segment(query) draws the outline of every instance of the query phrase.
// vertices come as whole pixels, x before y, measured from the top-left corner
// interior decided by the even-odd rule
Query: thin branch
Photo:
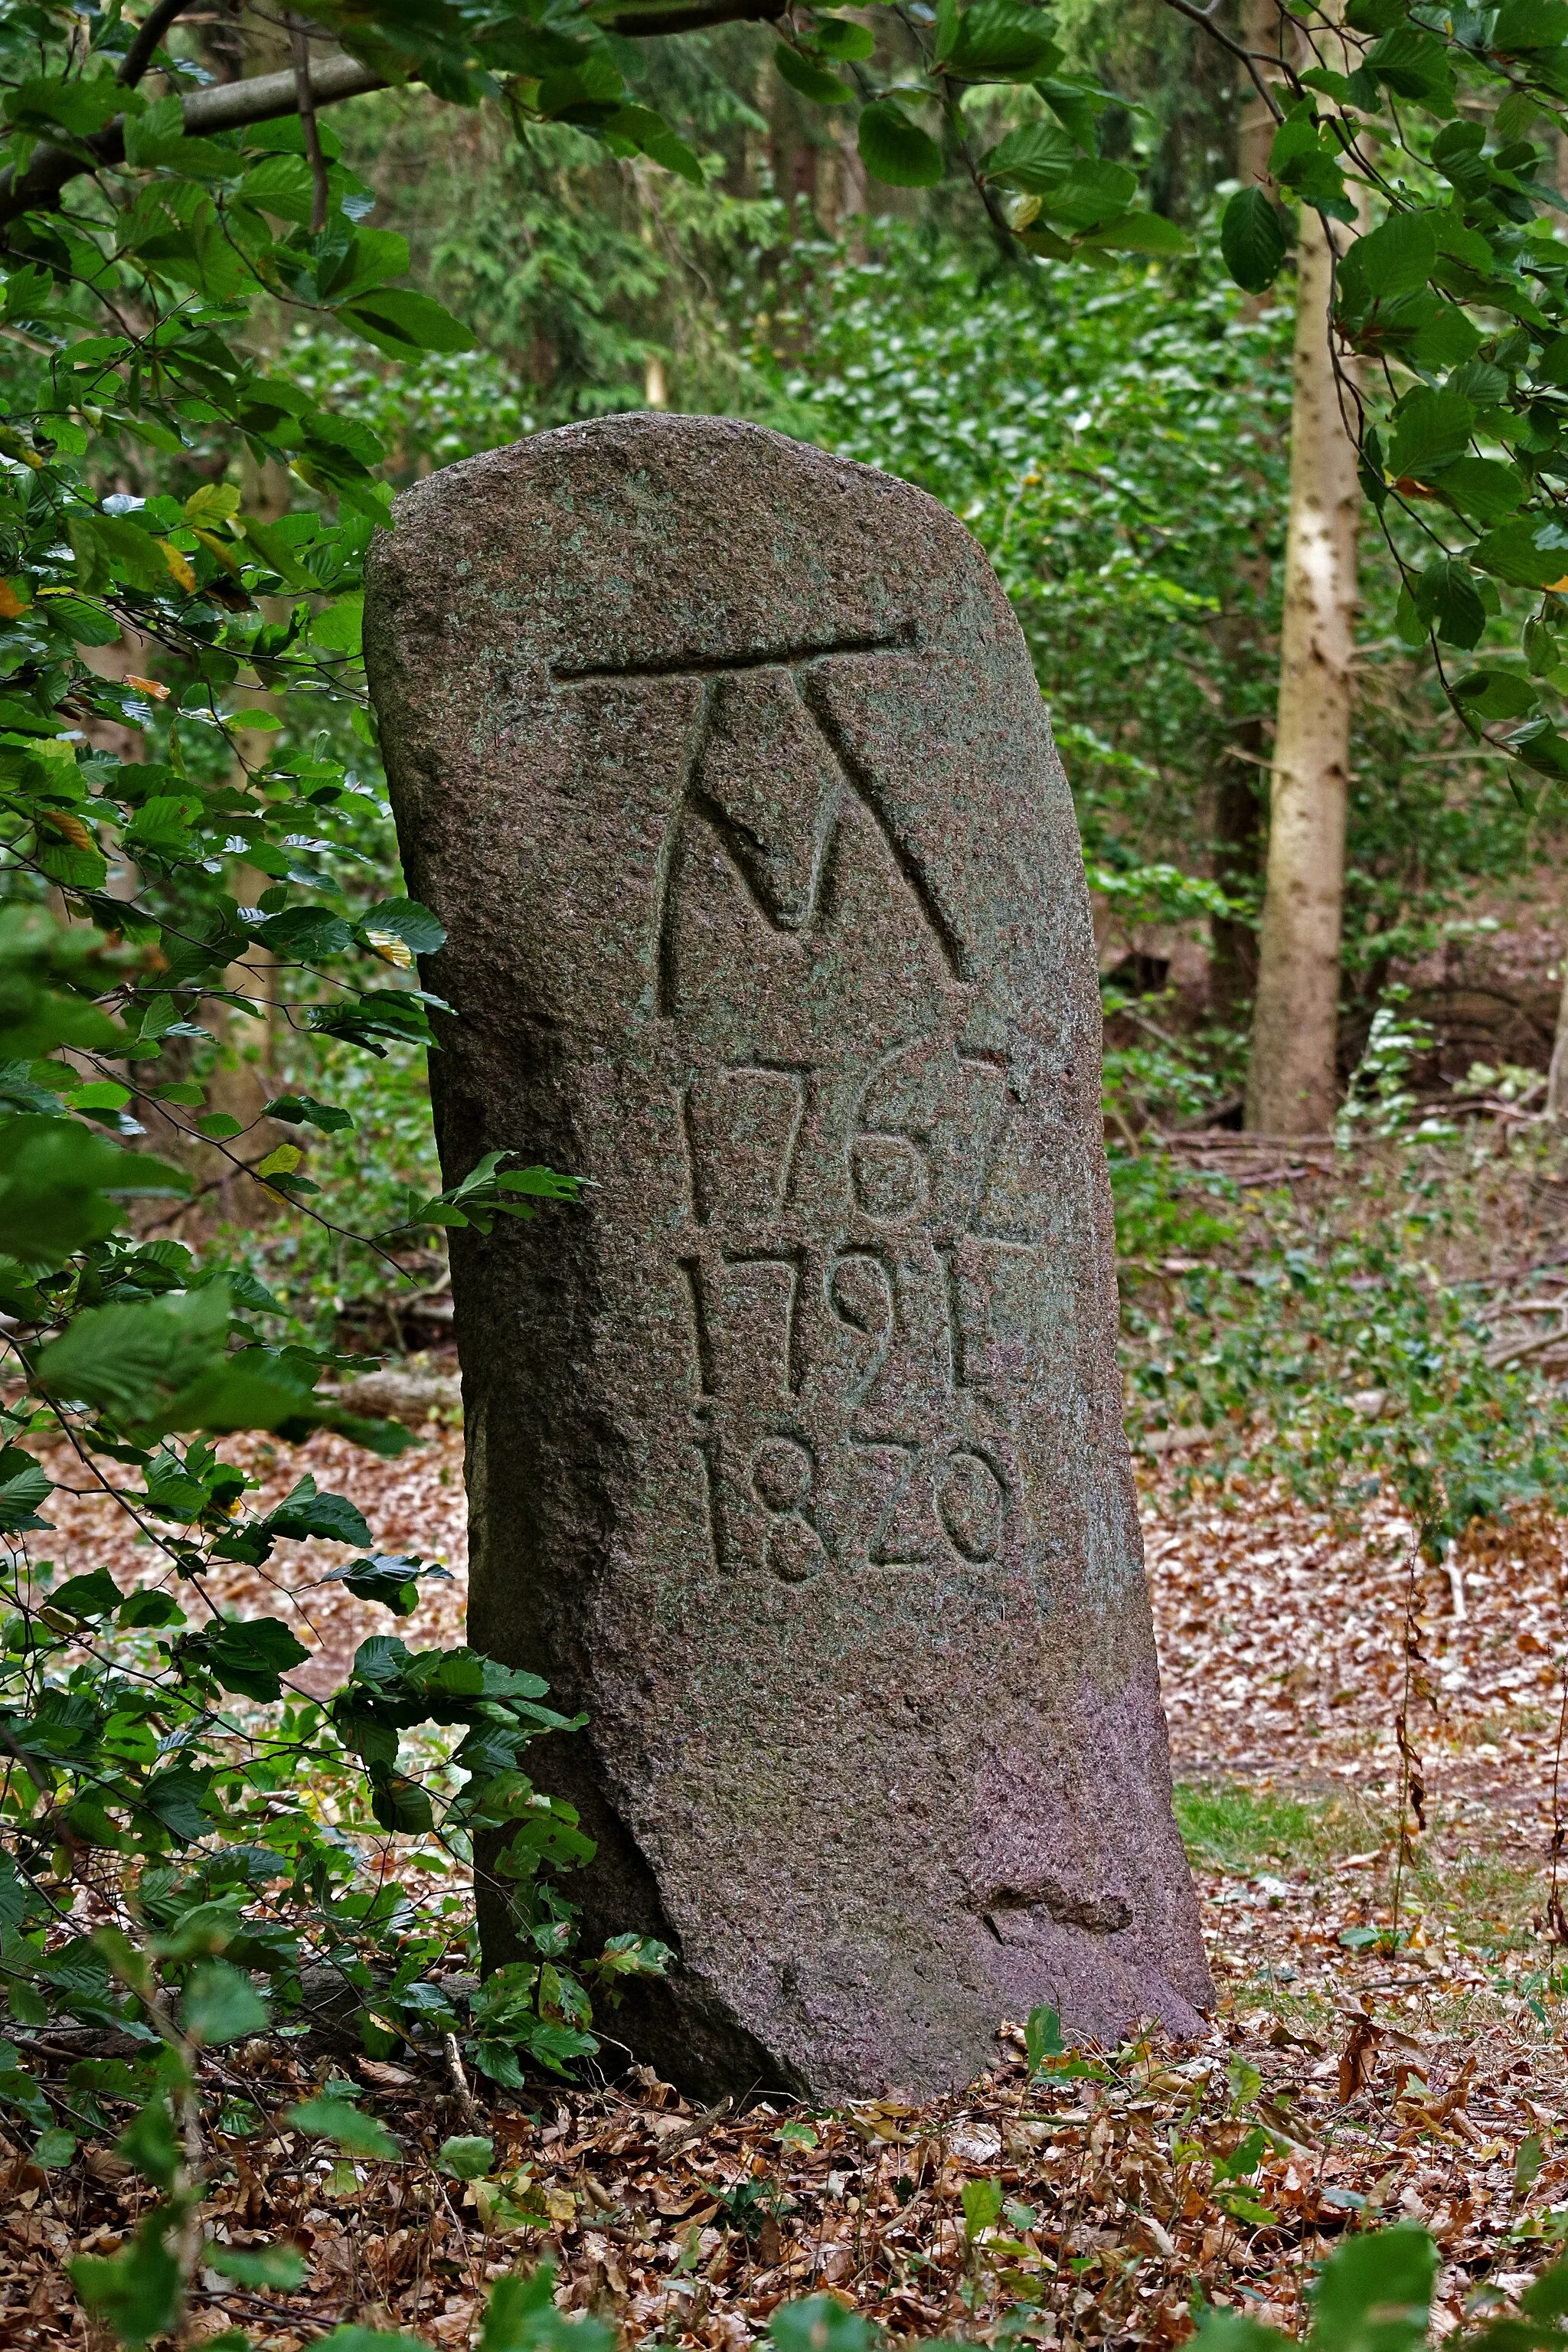
[[[693,0],[687,5],[683,3],[668,8],[652,7],[637,8],[604,20],[605,30],[628,37],[641,38],[709,28],[731,22],[775,22],[787,12],[789,0],[714,0],[714,5],[703,5],[703,0]]]
[[[116,78],[126,88],[134,88],[149,68],[166,34],[192,0],[161,0],[143,22],[122,62]]]
[[[327,166],[320,138],[311,84],[308,30],[305,20],[291,11],[287,19],[294,60],[294,75],[298,109],[305,152],[310,165],[313,190],[310,234],[320,237],[326,226],[329,196]]]
[[[1283,121],[1283,111],[1268,87],[1251,52],[1224,33],[1205,10],[1194,5],[1192,0],[1164,0],[1164,4],[1194,24],[1245,67],[1259,97],[1276,122]]]

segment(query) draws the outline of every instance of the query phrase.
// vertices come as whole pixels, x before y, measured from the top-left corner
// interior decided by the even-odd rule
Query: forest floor
[[[1492,2295],[1515,2292],[1568,2231],[1568,2121],[1563,2036],[1568,1955],[1550,1938],[1555,1780],[1563,1715],[1563,1523],[1528,1513],[1468,1542],[1448,1570],[1413,1567],[1409,1528],[1384,1503],[1339,1528],[1270,1489],[1181,1487],[1170,1469],[1142,1472],[1144,1526],[1183,1826],[1202,1900],[1217,2000],[1210,2033],[1187,2045],[1151,2031],[1116,2051],[1080,2051],[1027,2080],[1019,2020],[1002,2025],[994,2068],[963,2094],[919,2106],[894,2096],[834,2112],[763,2106],[695,2114],[648,2073],[521,2097],[475,2088],[482,2114],[465,2109],[438,2057],[322,2060],[315,2074],[344,2071],[402,2140],[404,2163],[335,2165],[284,2129],[216,2138],[209,2223],[236,2242],[291,2239],[310,2264],[299,2294],[243,2293],[208,2271],[195,2301],[191,2340],[241,2325],[263,2352],[293,2352],[349,2318],[460,2348],[476,2340],[488,2281],[549,2255],[562,2302],[615,2321],[627,2345],[683,2344],[742,2352],[781,2302],[828,2285],[896,2336],[1163,2344],[1182,2340],[1201,2301],[1237,2304],[1294,2331],[1316,2263],[1347,2228],[1403,2214],[1426,2221],[1443,2252],[1438,2333]],[[76,2250],[108,2251],[134,2219],[139,2193],[105,2142],[47,2176],[18,2158],[0,2183],[0,2343],[42,2347],[89,2342],[59,2265]],[[429,1426],[423,1448],[389,1465],[328,1436],[277,1460],[256,1440],[233,1446],[283,1493],[301,1469],[360,1503],[383,1549],[441,1556],[455,1573],[401,1630],[414,1646],[462,1638],[464,1541],[460,1433]],[[324,1692],[381,1618],[333,1584],[302,1595],[303,1681]],[[301,2095],[306,2072],[289,2044],[253,2042],[225,2055],[219,2089],[273,2114]],[[104,1503],[59,1496],[53,1508],[74,1569],[94,1559],[144,1578],[151,1559],[114,1532]],[[1408,1744],[1417,1758],[1426,1823],[1394,1885],[1402,1772],[1395,1730],[1408,1676]],[[479,2130],[497,2143],[491,2179],[468,2189],[434,2166],[443,2137]],[[230,1598],[277,1610],[279,1591],[234,1570]],[[75,2051],[36,2047],[28,2063],[63,2069]]]

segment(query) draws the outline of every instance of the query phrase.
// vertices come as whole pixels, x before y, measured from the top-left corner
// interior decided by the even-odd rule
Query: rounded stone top
[[[490,635],[497,622],[520,628],[519,654],[542,656],[552,677],[793,656],[826,646],[934,646],[955,625],[1016,641],[1016,625],[984,554],[963,526],[929,494],[873,468],[737,419],[638,412],[563,426],[452,466],[405,490],[394,505],[395,531],[378,538],[369,562],[376,585],[399,604],[412,595]]]

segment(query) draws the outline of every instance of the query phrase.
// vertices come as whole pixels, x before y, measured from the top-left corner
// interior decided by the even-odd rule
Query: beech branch
[[[310,67],[308,28],[304,18],[290,11],[288,21],[293,55],[297,101],[305,152],[311,170],[313,189],[311,235],[319,237],[326,225],[329,198],[328,171],[317,124],[315,102],[310,82]]]
[[[124,161],[125,120],[119,116],[101,131],[70,148],[47,143],[38,146],[21,177],[10,173],[0,174],[0,228],[29,212],[55,210],[64,187],[74,178]],[[296,71],[289,69],[193,91],[183,97],[184,132],[197,136],[294,114],[300,110]],[[341,55],[310,66],[310,92],[315,108],[388,86],[385,77],[352,58]]]
[[[143,21],[120,68],[117,79],[123,87],[134,87],[145,74],[166,34],[192,0],[159,0],[159,4]]]
[[[320,108],[390,86],[387,76],[341,53],[310,64],[307,77],[292,68],[183,93],[184,132],[195,137],[303,112],[312,118]],[[0,230],[28,213],[57,210],[64,189],[73,179],[124,162],[125,119],[119,116],[102,131],[68,147],[46,142],[36,150],[23,173],[0,173]],[[789,0],[675,0],[675,5],[637,7],[602,20],[605,29],[636,39],[706,29],[732,22],[774,21],[784,14]],[[126,68],[137,58],[136,73],[144,72],[162,36],[187,1],[163,0],[146,20],[126,60]]]
[[[680,5],[633,8],[604,20],[605,29],[626,37],[640,38],[705,29],[733,22],[775,22],[785,14],[790,0],[714,0],[714,5],[703,5],[703,0],[680,0]]]

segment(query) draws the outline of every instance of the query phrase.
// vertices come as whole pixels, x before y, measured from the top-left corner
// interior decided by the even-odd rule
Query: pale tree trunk
[[[1550,1066],[1546,1103],[1547,1115],[1554,1120],[1568,1115],[1568,939],[1565,940],[1561,958],[1562,982],[1553,1046]]]
[[[1257,886],[1262,845],[1260,784],[1266,745],[1262,720],[1254,715],[1232,719],[1216,769],[1213,814],[1213,876],[1228,895],[1245,900]],[[1222,1020],[1237,1020],[1253,997],[1257,979],[1258,944],[1256,931],[1247,920],[1217,914],[1210,918],[1209,1001],[1212,1012]],[[1277,125],[1262,95],[1244,75],[1237,121],[1237,177],[1243,187],[1260,185],[1273,200],[1278,193],[1267,165]],[[1217,641],[1233,696],[1244,688],[1247,676],[1261,667],[1264,652],[1255,617],[1239,604],[1218,622]],[[1279,0],[1241,0],[1238,27],[1243,46],[1258,60],[1279,57],[1280,35]],[[1250,589],[1260,604],[1267,588],[1269,561],[1259,532],[1237,565],[1238,590]],[[1274,304],[1271,289],[1245,299],[1242,315],[1253,320]],[[1268,81],[1268,66],[1259,61],[1258,70]]]
[[[1303,207],[1299,251],[1289,528],[1265,896],[1246,1113],[1248,1129],[1279,1134],[1321,1133],[1332,1124],[1337,1100],[1336,1057],[1360,503],[1355,453],[1342,415],[1330,352],[1331,251],[1321,216]]]
[[[1278,192],[1267,168],[1277,125],[1270,110],[1244,68],[1238,68],[1243,76],[1238,119],[1237,159],[1237,177],[1241,186],[1262,185],[1272,199]],[[1280,39],[1279,0],[1241,0],[1239,29],[1242,44],[1258,64],[1259,57],[1279,58]],[[1259,309],[1272,298],[1267,295],[1249,299]],[[1267,83],[1270,80],[1268,66],[1259,62],[1258,70]]]

